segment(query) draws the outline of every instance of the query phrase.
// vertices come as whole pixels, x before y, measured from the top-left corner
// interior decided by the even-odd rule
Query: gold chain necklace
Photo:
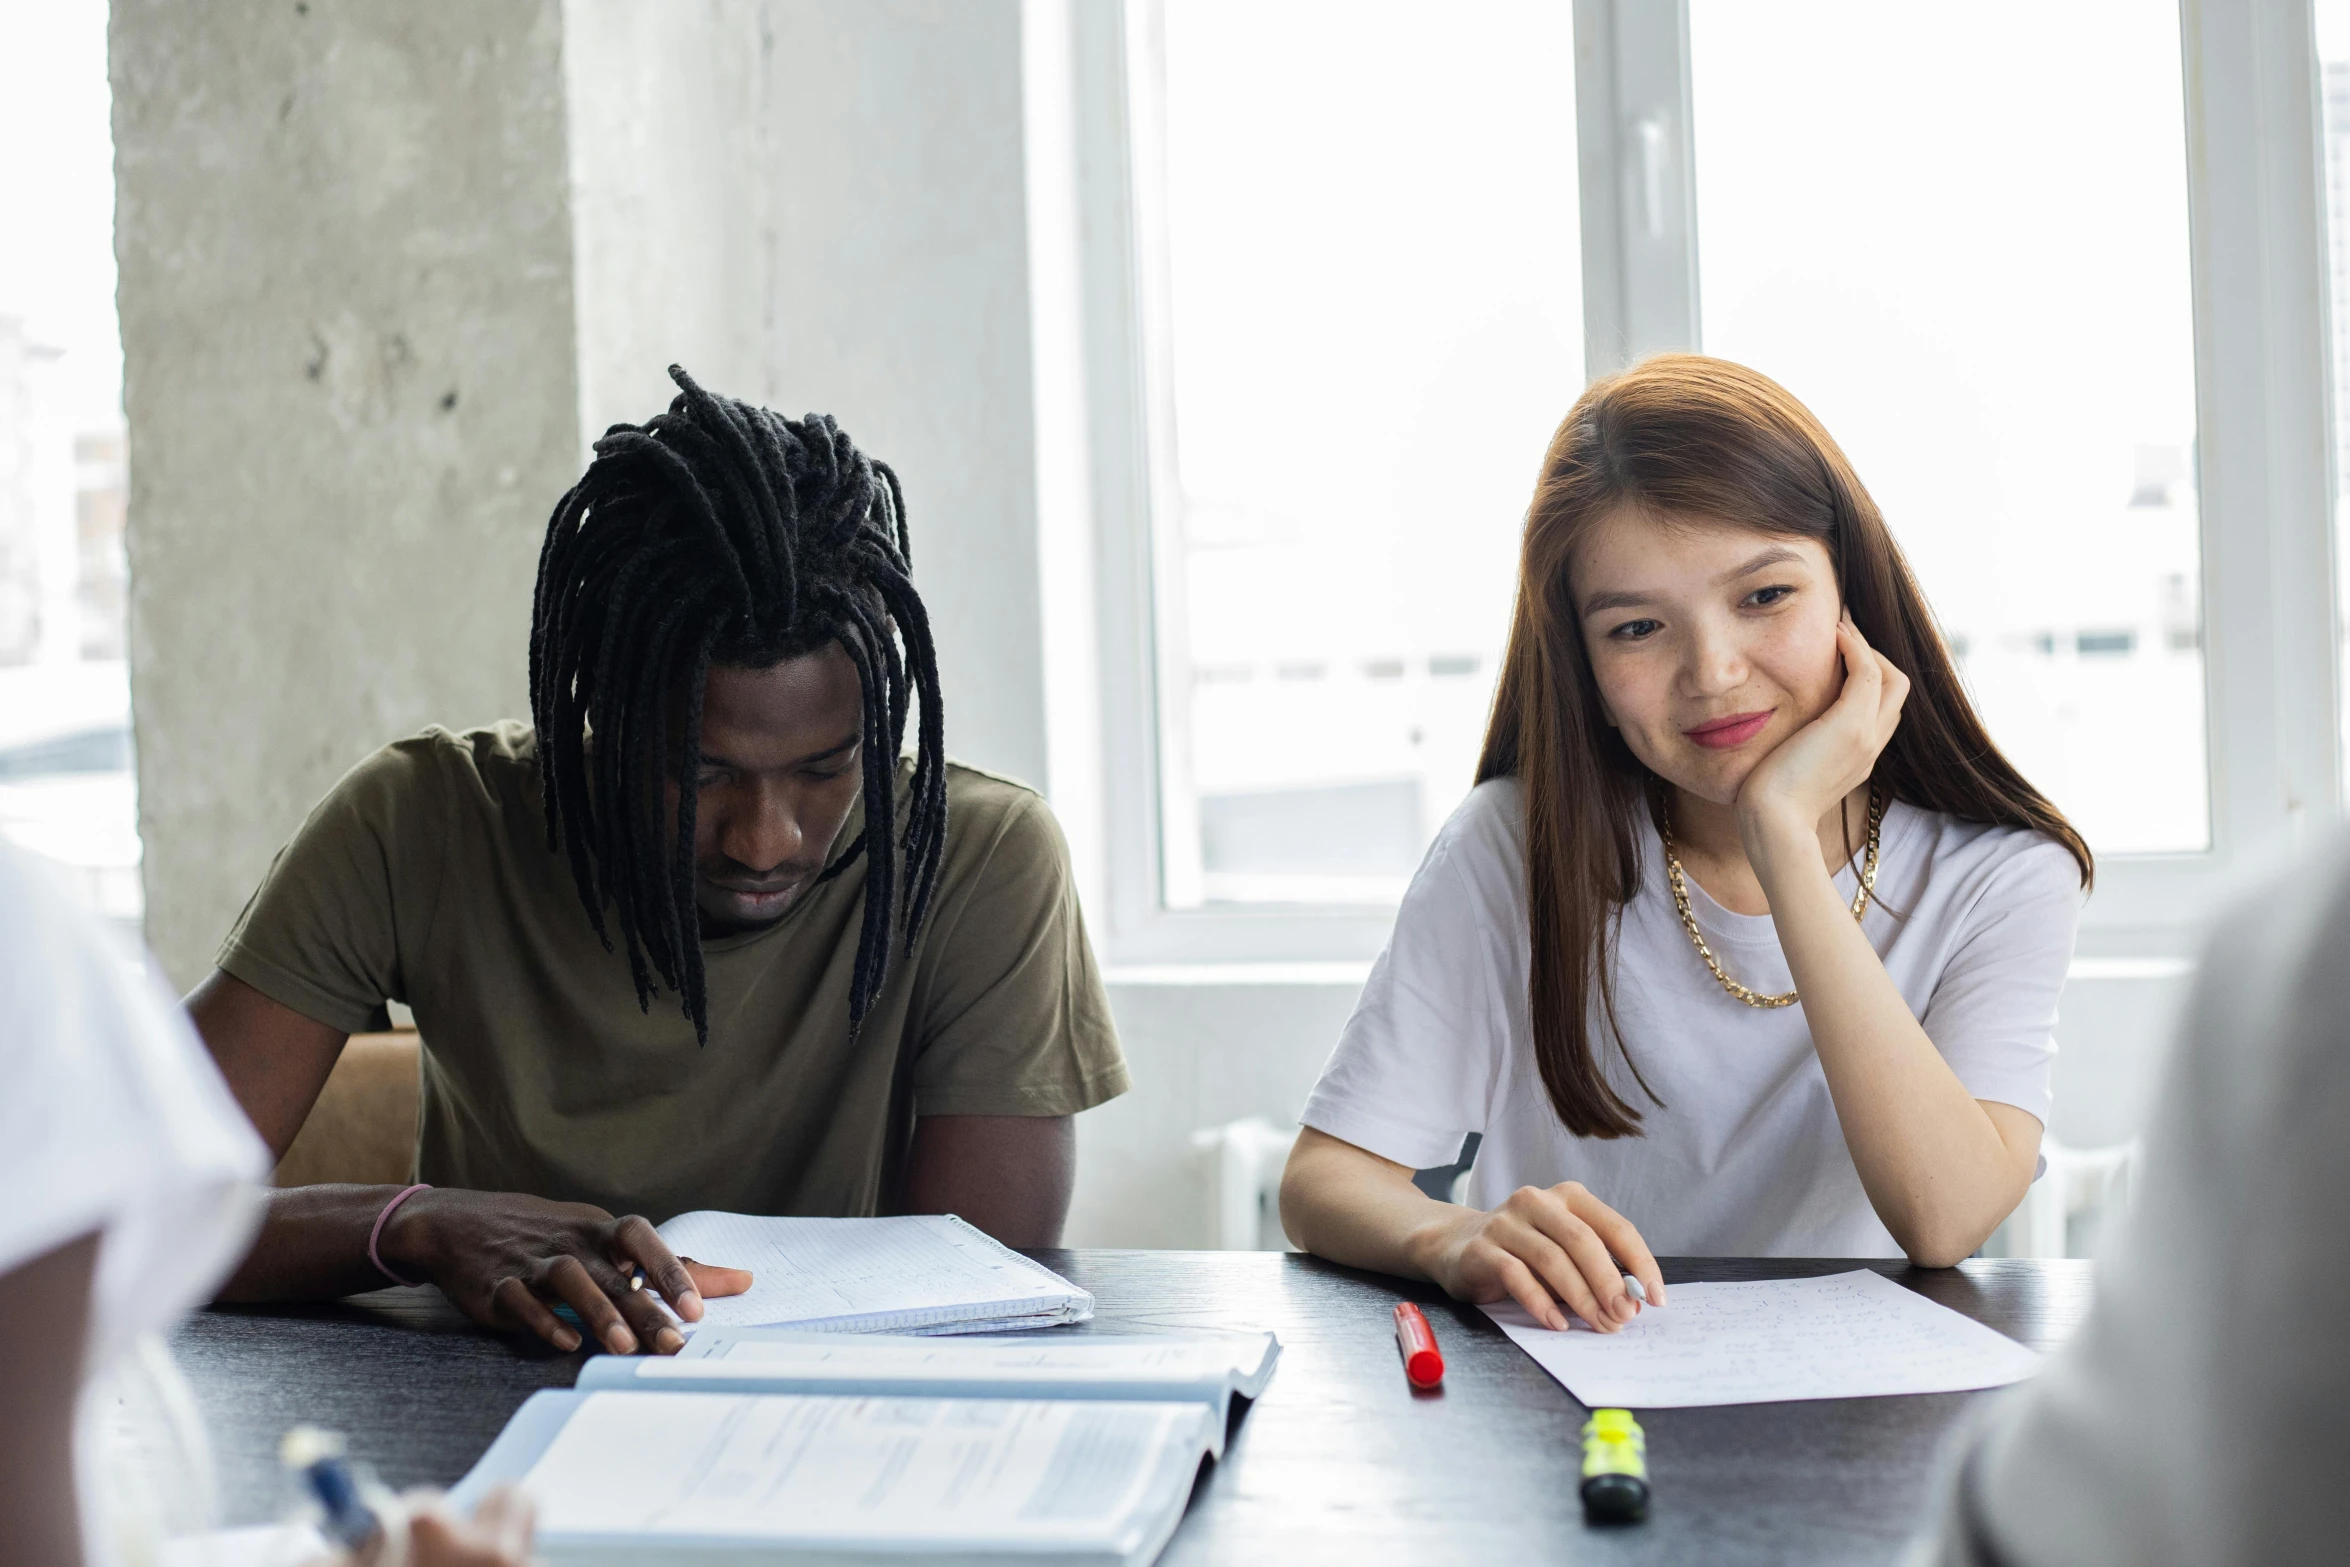
[[[1756,992],[1729,977],[1703,937],[1693,914],[1683,869],[1678,859],[1670,824],[1669,801],[1660,801],[1660,830],[1668,880],[1678,915],[1692,943],[1717,981],[1728,994],[1745,1005],[1760,1009],[1782,1008],[1798,1001],[1799,993],[1795,989],[1775,996]],[[1871,787],[1865,852],[1850,913],[1859,923],[1871,898],[1879,861],[1880,829],[1888,798],[1877,785]]]

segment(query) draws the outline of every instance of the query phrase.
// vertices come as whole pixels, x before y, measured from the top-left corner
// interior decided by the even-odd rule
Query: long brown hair
[[[1641,1117],[1602,1073],[1589,1026],[1593,997],[1620,1052],[1613,971],[1620,912],[1639,891],[1641,857],[1635,816],[1657,784],[1605,717],[1569,581],[1574,550],[1589,528],[1622,507],[1812,539],[1826,547],[1848,612],[1870,644],[1912,679],[1897,728],[1872,777],[1896,799],[1959,819],[2038,831],[2070,850],[2088,887],[2095,868],[2085,840],[1999,752],[1973,709],[1921,592],[1881,514],[1833,439],[1803,405],[1770,378],[1728,361],[1695,355],[1661,355],[1588,387],[1553,435],[1527,519],[1513,626],[1476,777],[1519,779],[1524,803],[1531,948],[1529,1001],[1536,1059],[1551,1101],[1570,1134],[1608,1138],[1638,1134]],[[1626,1051],[1625,1060],[1644,1092],[1648,1085]]]

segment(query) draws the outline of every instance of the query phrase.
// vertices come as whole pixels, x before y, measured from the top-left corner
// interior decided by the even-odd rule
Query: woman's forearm
[[[1284,1230],[1295,1244],[1315,1255],[1345,1265],[1407,1277],[1431,1278],[1423,1253],[1428,1230],[1453,1208],[1427,1197],[1412,1183],[1412,1171],[1310,1127],[1302,1128],[1283,1173],[1278,1201]]]
[[[1824,869],[1812,829],[1751,834],[1747,849],[1764,888],[1855,1167],[1878,1215],[1913,1261],[1944,1267],[1972,1253],[2017,1203],[2028,1185],[2036,1146],[2018,1150],[1984,1106],[1972,1097],[1928,1038]]]

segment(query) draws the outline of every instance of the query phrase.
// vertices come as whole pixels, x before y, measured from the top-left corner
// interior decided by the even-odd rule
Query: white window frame
[[[2339,812],[2341,796],[2325,196],[2311,0],[2183,0],[2180,8],[2195,331],[2211,846],[2203,853],[2107,855],[2080,934],[2084,961],[2175,960],[2191,954],[2200,924],[2252,868],[2281,859]],[[1084,422],[1098,700],[1100,884],[1089,889],[1097,935],[1113,966],[1362,963],[1383,945],[1393,911],[1299,905],[1167,907],[1162,895],[1159,610],[1153,509],[1170,502],[1153,437],[1168,415],[1146,346],[1163,327],[1163,241],[1149,229],[1162,209],[1147,188],[1159,118],[1147,53],[1126,47],[1130,27],[1147,29],[1159,0],[1029,0],[1067,26]],[[1685,0],[1575,0],[1578,153],[1587,369],[1601,375],[1651,351],[1701,345]]]

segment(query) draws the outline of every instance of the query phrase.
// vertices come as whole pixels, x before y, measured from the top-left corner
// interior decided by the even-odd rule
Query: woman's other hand
[[[1845,667],[1844,685],[1837,699],[1819,716],[1794,733],[1754,767],[1738,791],[1737,808],[1750,859],[1755,859],[1757,829],[1780,824],[1808,839],[1838,803],[1868,782],[1877,760],[1895,732],[1910,685],[1909,678],[1872,648],[1847,613],[1838,626],[1838,645]]]
[[[1614,1332],[1635,1319],[1642,1308],[1623,1284],[1626,1271],[1639,1280],[1650,1304],[1665,1305],[1666,1289],[1655,1259],[1633,1225],[1576,1182],[1542,1188],[1522,1187],[1491,1212],[1442,1204],[1446,1212],[1430,1220],[1413,1248],[1424,1273],[1456,1299],[1478,1303],[1513,1299],[1539,1324],[1558,1331],[1569,1328],[1568,1310],[1598,1332]]]

